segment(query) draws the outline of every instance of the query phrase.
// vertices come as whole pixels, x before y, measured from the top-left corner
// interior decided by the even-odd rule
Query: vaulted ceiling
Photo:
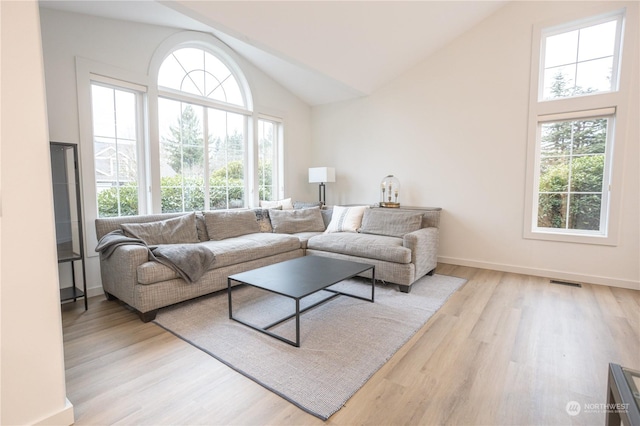
[[[244,57],[310,105],[318,105],[368,95],[426,58],[502,7],[507,1],[184,1],[71,1],[41,0],[41,6],[56,9],[110,18],[168,26],[212,33]]]

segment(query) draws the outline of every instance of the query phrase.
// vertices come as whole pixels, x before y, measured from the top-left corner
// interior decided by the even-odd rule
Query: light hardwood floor
[[[608,362],[615,362],[640,371],[640,291],[584,284],[582,288],[553,284],[542,278],[441,264],[436,273],[461,277],[468,280],[411,340],[350,399],[347,404],[325,423],[332,425],[495,425],[504,424],[525,425],[603,425],[605,416],[603,410],[587,408],[606,403]],[[74,406],[76,425],[127,424],[133,425],[262,424],[282,425],[323,424],[320,420],[308,414],[152,323],[145,324],[118,303],[96,297],[89,300],[89,310],[85,312],[81,302],[63,305],[63,318],[67,395]],[[578,416],[569,416],[565,408],[571,400],[585,407]]]

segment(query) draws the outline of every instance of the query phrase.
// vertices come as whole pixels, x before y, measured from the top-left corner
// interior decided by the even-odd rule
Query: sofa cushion
[[[361,225],[363,215],[365,210],[369,208],[368,206],[355,206],[351,207],[339,206],[334,206],[330,222],[325,232],[327,233],[342,232],[356,232]]]
[[[305,209],[310,208],[317,207],[321,208],[324,205],[320,202],[308,202],[294,201],[293,204],[293,208],[296,209]]]
[[[211,241],[202,243],[214,253],[216,257],[213,268],[218,268],[241,263],[274,255],[300,249],[301,245],[300,240],[294,236],[284,234],[264,233],[255,233],[227,239],[219,241]]]
[[[418,212],[398,211],[392,211],[379,208],[381,209],[367,209],[364,213],[360,230],[361,233],[382,235],[397,237],[403,237],[405,234],[416,231],[421,228],[423,214]]]
[[[190,213],[176,218],[172,218],[163,220],[143,223],[123,223],[121,226],[127,236],[141,239],[148,245],[191,243],[195,243],[199,241],[198,236],[195,213]]]
[[[300,244],[302,249],[307,249],[308,240],[313,237],[317,236],[318,235],[322,235],[322,232],[302,232],[298,233],[292,234],[300,240]]]
[[[303,232],[321,232],[325,230],[325,225],[319,207],[294,210],[281,210],[283,211],[273,210],[270,214],[271,220],[271,224],[275,233],[280,233],[291,234]]]
[[[369,234],[342,232],[343,233],[322,234],[313,237],[308,240],[307,245],[308,249],[330,252],[367,258],[398,263],[407,264],[411,262],[411,250],[403,246],[403,239],[401,238]]]
[[[212,270],[227,266],[246,262],[300,249],[300,240],[292,235],[266,233],[257,233],[216,241],[199,242],[215,254],[215,261],[209,269]],[[158,262],[148,261],[137,267],[137,278],[139,284],[150,284],[179,278],[178,274],[170,268]]]
[[[268,209],[277,208],[279,207],[284,210],[289,210],[294,208],[292,202],[291,198],[286,198],[288,199],[277,200],[273,201],[263,200],[260,201],[260,207]]]
[[[220,210],[218,211],[205,211],[204,214],[207,231],[210,240],[222,240],[248,234],[260,232],[260,228],[254,210]]]

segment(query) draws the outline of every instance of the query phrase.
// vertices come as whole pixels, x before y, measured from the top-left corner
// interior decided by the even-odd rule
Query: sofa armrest
[[[117,247],[108,259],[100,258],[100,270],[103,289],[111,295],[116,297],[131,306],[136,307],[134,296],[134,287],[138,284],[137,275],[137,267],[148,261],[148,248],[138,245],[122,245]]]
[[[416,270],[416,278],[421,277],[436,268],[437,262],[437,255],[439,239],[439,232],[438,228],[432,227],[422,228],[416,231],[404,235],[403,240],[403,246],[411,250],[411,254],[412,262],[415,266]]]

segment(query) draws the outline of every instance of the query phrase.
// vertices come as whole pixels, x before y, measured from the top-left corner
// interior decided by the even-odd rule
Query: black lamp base
[[[323,206],[325,205],[326,195],[325,189],[326,189],[325,183],[320,183],[319,186],[319,201],[322,205]]]

